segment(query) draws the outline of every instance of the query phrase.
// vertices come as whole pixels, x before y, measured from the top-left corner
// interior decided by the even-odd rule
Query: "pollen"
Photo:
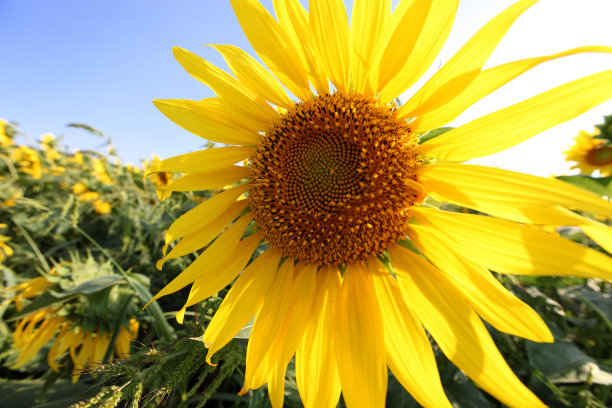
[[[390,243],[402,237],[410,217],[410,208],[424,199],[423,192],[418,183],[418,168],[422,161],[414,150],[417,140],[406,122],[397,118],[395,107],[356,93],[332,93],[318,96],[312,100],[298,104],[281,117],[264,136],[254,155],[250,160],[251,172],[250,204],[254,217],[270,244],[283,250],[284,254],[304,262],[328,265],[342,265],[354,262],[364,262],[385,250]]]

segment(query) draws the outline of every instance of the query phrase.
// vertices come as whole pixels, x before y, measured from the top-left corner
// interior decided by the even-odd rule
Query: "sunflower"
[[[160,171],[156,171],[152,170],[150,174],[151,174],[151,180],[156,188],[157,189],[162,188],[166,186],[171,182],[172,178],[172,174],[166,172]],[[153,159],[149,166],[149,162],[143,162],[146,166],[148,168],[154,169],[160,165],[162,161],[159,155],[153,154]]]
[[[579,169],[582,174],[591,174],[598,169],[602,176],[610,176],[612,173],[612,145],[606,144],[606,140],[596,138],[600,133],[597,128],[592,134],[585,131],[580,131],[578,135],[574,140],[576,143],[564,152],[566,156],[565,160],[571,162],[577,162],[570,169]]]
[[[40,158],[35,149],[22,145],[16,149],[12,150],[11,155],[11,159],[16,162],[20,166],[22,171],[26,174],[30,174],[34,179],[40,179],[42,175],[42,167]]]
[[[28,314],[17,321],[13,336],[14,345],[19,351],[17,361],[12,368],[16,369],[24,365],[34,357],[49,342],[55,337],[52,345],[47,354],[47,362],[54,371],[59,372],[60,365],[56,362],[67,350],[73,363],[72,381],[76,382],[87,367],[95,367],[102,363],[113,335],[113,331],[103,328],[102,324],[94,326],[84,325],[82,321],[67,313],[61,305],[53,305],[36,310]],[[56,284],[49,281],[44,277],[37,277],[5,289],[5,293],[14,293],[1,306],[14,303],[17,310],[22,312],[24,299],[38,297]],[[115,355],[120,358],[127,358],[130,353],[130,344],[137,336],[139,323],[132,317],[126,324],[120,327],[115,340],[115,349],[109,356],[111,361]],[[53,269],[50,275],[55,275]]]
[[[7,123],[4,119],[0,119],[0,147],[4,148],[8,148],[8,147],[13,145],[14,143],[12,139],[6,132]]]
[[[0,234],[0,264],[6,260],[6,258],[12,256],[14,252],[12,248],[7,244],[11,239],[10,237]],[[0,223],[0,230],[7,228],[7,224],[4,223]]]
[[[104,163],[101,159],[97,158],[93,158],[92,161],[93,175],[103,184],[114,184],[112,180],[108,174]]]
[[[459,1],[401,1],[391,14],[391,1],[354,1],[350,25],[342,0],[310,0],[308,13],[297,0],[273,1],[277,20],[256,0],[231,0],[232,6],[251,45],[271,72],[239,48],[228,45],[211,45],[223,56],[233,76],[181,47],[173,53],[188,73],[211,88],[219,96],[202,100],[155,100],[155,105],[176,124],[205,139],[227,145],[166,159],[146,174],[164,171],[184,174],[159,191],[163,199],[175,191],[224,190],[177,219],[167,231],[163,258],[157,264],[207,247],[196,260],[156,295],[154,300],[192,284],[188,299],[176,318],[182,323],[185,310],[234,282],[203,335],[208,360],[254,318],[247,351],[243,393],[267,383],[272,406],[282,407],[285,370],[294,354],[298,389],[305,407],[334,407],[342,394],[348,407],[383,407],[387,388],[387,367],[422,406],[451,407],[443,390],[426,329],[449,359],[485,390],[509,406],[543,407],[538,398],[517,379],[492,341],[483,319],[501,331],[539,342],[553,342],[553,336],[536,312],[509,292],[489,272],[612,278],[611,258],[531,225],[589,225],[594,222],[570,210],[612,216],[612,205],[601,198],[559,181],[461,162],[502,151],[603,102],[612,96],[612,70],[571,82],[448,131],[437,130],[486,95],[539,64],[565,56],[586,52],[612,52],[610,47],[588,46],[484,69],[483,65],[511,25],[536,0],[520,0],[485,25],[401,107],[392,102],[426,73],[448,36]],[[483,214],[463,214],[440,210],[440,203],[452,203]],[[265,251],[248,262],[263,242]],[[234,165],[248,157],[248,166]]]

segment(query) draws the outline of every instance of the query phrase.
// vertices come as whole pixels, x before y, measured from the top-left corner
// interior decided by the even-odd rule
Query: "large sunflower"
[[[350,26],[342,0],[310,0],[308,13],[297,0],[273,1],[277,20],[256,0],[231,0],[232,6],[253,48],[272,73],[240,49],[229,45],[211,45],[224,57],[233,76],[188,51],[175,47],[175,58],[194,77],[210,87],[219,96],[202,100],[155,100],[155,105],[171,120],[196,135],[228,146],[190,153],[162,161],[147,172],[185,173],[159,191],[164,199],[173,191],[224,190],[176,220],[166,233],[165,257],[157,264],[207,247],[187,269],[157,294],[155,299],[192,284],[187,302],[176,318],[182,322],[185,309],[234,283],[204,334],[208,360],[253,318],[254,322],[248,345],[243,392],[267,383],[273,407],[282,407],[285,369],[295,353],[298,390],[306,407],[335,407],[341,391],[349,407],[384,406],[388,366],[406,389],[424,406],[449,407],[425,330],[431,334],[445,354],[474,381],[506,405],[526,407],[543,405],[514,375],[495,346],[481,318],[502,331],[540,342],[554,341],[546,325],[532,309],[510,293],[489,272],[612,278],[611,258],[529,225],[589,225],[593,222],[570,210],[577,210],[612,216],[612,204],[561,182],[493,168],[460,163],[507,149],[612,97],[612,70],[592,75],[561,86],[432,138],[433,130],[451,121],[474,102],[540,63],[581,52],[612,52],[610,47],[582,47],[547,56],[521,60],[483,70],[483,66],[511,24],[537,0],[521,0],[488,23],[400,108],[392,100],[412,86],[430,67],[449,33],[459,2],[455,0],[401,1],[391,14],[391,0],[354,0]],[[489,215],[454,214],[434,207],[438,202],[454,203]],[[267,250],[248,263],[259,244],[264,243]],[[248,158],[248,165],[233,165]]]

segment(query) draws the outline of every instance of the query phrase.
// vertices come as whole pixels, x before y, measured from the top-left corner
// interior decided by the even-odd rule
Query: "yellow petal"
[[[205,173],[189,173],[183,176],[163,187],[159,187],[158,190],[164,193],[164,199],[174,191],[201,191],[220,188],[240,181],[250,176],[250,169],[242,166],[230,166],[223,169],[213,171]]]
[[[378,76],[378,64],[374,63],[373,55],[380,36],[389,19],[391,12],[391,0],[354,0],[351,19],[351,37],[353,49],[353,53],[351,56],[351,72],[354,90],[363,94],[373,95],[373,88],[370,78]]]
[[[593,220],[591,223],[585,225],[581,225],[581,228],[586,235],[594,241],[602,248],[609,253],[612,254],[612,229],[610,226],[597,222]]]
[[[442,388],[436,362],[430,342],[420,323],[406,305],[397,282],[385,269],[380,263],[374,260],[370,265],[374,286],[381,308],[383,318],[385,346],[387,363],[396,378],[422,406],[452,408]]]
[[[55,318],[45,319],[32,335],[29,339],[28,343],[22,346],[16,364],[11,368],[17,368],[22,366],[35,356],[45,344],[53,338],[63,321],[63,317],[57,317]]]
[[[237,111],[252,120],[262,120],[266,122],[274,122],[278,117],[278,113],[260,96],[251,91],[237,80],[222,70],[195,54],[179,47],[173,47],[173,53],[178,62],[183,66],[188,73],[211,88],[217,95],[228,102]]]
[[[399,117],[415,117],[439,107],[451,100],[459,94],[474,80],[489,57],[515,20],[528,8],[538,1],[536,0],[521,0],[505,10],[480,29],[454,56],[432,76],[422,88],[399,109],[398,113]]]
[[[514,407],[545,407],[535,395],[521,383],[508,366],[496,347],[484,325],[468,303],[460,295],[452,285],[440,276],[439,271],[426,261],[410,251],[394,244],[389,249],[391,260],[406,302],[426,328],[432,335],[446,356],[482,388],[505,404]]]
[[[398,4],[388,22],[379,28],[382,32],[378,41],[373,59],[378,63],[378,70],[372,74],[372,79],[375,83],[375,91],[379,91],[387,85],[401,70],[413,51],[418,40],[424,40],[419,38],[422,31],[428,19],[428,15],[432,6],[433,0],[410,1],[404,0]],[[437,11],[441,11],[439,7]]]
[[[536,312],[532,308],[510,293],[489,271],[477,264],[470,262],[447,246],[445,242],[451,242],[451,237],[436,229],[411,225],[408,231],[408,235],[417,248],[434,264],[439,268],[454,286],[474,308],[479,315],[499,330],[511,334],[523,337],[536,342],[553,342],[553,337],[547,326]]]
[[[209,45],[218,51],[224,58],[228,66],[232,72],[241,83],[255,94],[277,105],[290,110],[294,104],[288,96],[285,90],[274,76],[253,58],[240,48],[230,45]]]
[[[234,337],[239,330],[259,311],[265,296],[274,279],[281,256],[281,252],[273,248],[260,255],[244,270],[228,293],[206,329],[203,338],[204,343],[209,349],[206,358],[207,362],[211,364],[211,357]]]
[[[206,269],[200,271],[200,277],[194,282],[185,305],[177,315],[177,321],[182,324],[185,309],[208,298],[218,292],[226,286],[243,270],[253,253],[260,243],[263,237],[260,233],[256,233],[244,239],[233,249],[231,249],[232,253],[228,255],[228,263],[224,264],[219,264],[217,268],[210,268],[207,264]]]
[[[392,15],[392,23],[399,28],[396,33],[387,35],[394,44],[381,44],[385,52],[392,53],[395,45],[403,39],[403,35],[418,35],[415,45],[402,67],[398,68],[399,62],[389,66],[389,69],[393,68],[393,72],[382,73],[382,78],[390,78],[389,83],[381,90],[380,99],[387,102],[397,97],[413,85],[417,80],[421,78],[434,61],[449,35],[454,21],[459,3],[459,0],[433,0],[431,8],[420,33],[406,32],[410,30],[407,25],[419,25],[419,22],[410,21],[409,15],[396,12],[403,10],[402,3],[410,4],[404,0]],[[415,37],[406,37],[406,41],[413,41]],[[413,8],[407,9],[406,13],[413,12]],[[381,65],[381,73],[387,68]],[[419,4],[423,0],[418,0]],[[388,29],[393,29],[392,25]]]
[[[269,359],[274,365],[272,380],[268,386],[268,390],[273,407],[283,407],[285,375],[287,366],[302,339],[306,325],[306,321],[311,312],[316,284],[317,265],[312,264],[300,269],[296,268],[296,275],[294,280],[293,291],[290,297],[291,301],[285,305],[286,313],[282,324],[268,352]]]
[[[76,358],[76,350],[80,345],[81,347],[85,334],[84,330],[81,327],[77,332],[71,325],[71,329],[72,336],[71,341],[69,347],[69,351],[72,361],[74,362]]]
[[[231,0],[234,11],[247,38],[261,59],[274,74],[294,95],[303,100],[312,99],[306,73],[295,50],[288,45],[285,39],[287,35],[277,22],[257,0]]]
[[[587,224],[588,220],[564,209],[585,211],[605,216],[612,217],[612,204],[596,195],[567,183],[551,178],[545,178],[484,166],[460,164],[438,164],[423,166],[420,181],[424,187],[435,199],[464,206],[499,217],[523,223],[558,225],[570,225]]]
[[[319,95],[329,92],[329,81],[323,71],[321,64],[313,48],[313,39],[308,14],[298,0],[274,0],[273,2],[276,15],[280,25],[289,36],[288,40],[296,51],[307,70],[309,79],[312,84]]]
[[[145,306],[165,295],[176,292],[196,280],[200,275],[203,268],[215,269],[224,264],[240,240],[247,226],[252,220],[252,214],[245,214],[225,230],[195,261],[154,296]]]
[[[91,357],[94,346],[94,341],[92,333],[88,332],[83,336],[82,345],[77,355],[72,357],[74,367],[72,377],[72,382],[75,383],[87,367]]]
[[[216,195],[179,217],[169,228],[165,238],[166,244],[197,231],[227,210],[232,203],[249,188],[249,184],[245,183]]]
[[[119,333],[117,336],[115,345],[116,353],[118,358],[126,358],[129,356],[131,339],[130,334],[126,328],[122,326],[119,331]]]
[[[338,295],[336,307],[335,325],[333,333],[336,345],[335,350],[343,397],[347,407],[384,407],[387,389],[387,371],[382,316],[373,285],[371,276],[361,264],[349,264],[345,273],[343,283]]]
[[[569,120],[606,101],[612,97],[612,70],[610,70],[582,78],[555,88],[519,103],[482,117],[445,133],[420,145],[418,149],[420,153],[446,160],[463,161],[492,154],[506,149],[524,141],[539,133],[565,121]]]
[[[103,333],[97,332],[97,336],[94,347],[94,351],[92,355],[91,364],[98,365],[103,363],[104,356],[110,342],[110,337],[109,333]]]
[[[47,357],[47,361],[49,365],[55,372],[59,372],[59,366],[56,361],[68,348],[72,339],[70,331],[70,327],[68,323],[64,322],[58,334],[56,339],[49,352]]]
[[[163,258],[156,263],[156,267],[161,270],[165,262],[170,259],[174,259],[194,252],[202,248],[210,243],[214,239],[246,208],[248,204],[247,200],[242,200],[232,204],[222,213],[218,217],[211,219],[198,230],[186,236]]]
[[[604,52],[608,53],[612,52],[612,47],[598,46],[585,46],[564,51],[552,55],[521,60],[508,63],[488,69],[479,73],[471,84],[461,93],[441,107],[435,109],[416,119],[411,125],[412,130],[418,133],[437,128],[449,123],[469,107],[473,104],[518,76],[542,63],[563,57],[580,53],[591,52]]]
[[[251,148],[232,146],[227,147],[213,148],[185,154],[166,159],[151,166],[145,173],[145,177],[158,172],[189,173],[196,173],[212,171],[227,167],[237,163],[253,155],[256,149]]]
[[[239,395],[246,393],[251,386],[251,380],[255,372],[266,355],[275,338],[280,332],[281,327],[287,311],[292,300],[294,282],[293,278],[294,266],[294,262],[292,258],[286,258],[279,269],[275,279],[267,293],[260,311],[256,316],[249,339],[246,356],[246,366],[244,384]],[[271,363],[268,367],[269,370],[274,368],[276,362],[271,359]]]
[[[543,275],[555,275],[589,277],[612,280],[612,258],[594,250],[582,246],[555,235],[507,221],[479,215],[461,214],[421,208],[413,210],[414,219],[421,225],[435,227],[452,236],[454,248],[467,258],[496,272],[514,274]]]
[[[323,267],[317,276],[316,289],[313,299],[314,303],[311,315],[306,317],[306,326],[304,335],[296,353],[296,377],[298,389],[305,408],[333,408],[337,406],[341,391],[341,387],[333,345],[333,337],[329,335],[333,332],[336,298],[341,282],[339,272],[336,267],[332,268]]]
[[[221,114],[219,104],[214,101],[206,100],[202,101],[180,100],[164,100],[158,99],[153,101],[154,105],[169,119],[186,130],[208,140],[220,143],[242,145],[257,145],[262,137],[254,129],[248,129],[232,124],[234,122],[229,121]],[[269,126],[261,125],[261,128],[266,131]]]
[[[349,24],[344,4],[342,0],[311,0],[309,3],[310,11],[309,15],[310,19],[310,24],[313,35],[315,54],[319,59],[326,75],[340,92],[345,92],[349,90],[350,47]]]

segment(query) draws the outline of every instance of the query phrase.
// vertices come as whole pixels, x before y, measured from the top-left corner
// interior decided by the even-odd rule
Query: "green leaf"
[[[441,135],[453,129],[453,127],[442,127],[440,128],[434,129],[429,131],[422,135],[419,139],[419,144],[421,144],[425,142]]]
[[[496,406],[493,403],[486,399],[482,392],[472,383],[464,373],[458,370],[453,365],[449,364],[446,368],[445,372],[442,376],[444,390],[449,400],[454,407],[469,408],[493,408]],[[452,373],[452,378],[448,375]]]
[[[123,280],[123,277],[118,275],[106,275],[108,276],[103,276],[86,281],[72,288],[66,289],[62,291],[58,291],[48,290],[53,294],[58,297],[63,296],[81,294],[92,294],[99,291],[107,288],[114,285],[119,282]]]
[[[574,185],[581,188],[602,196],[612,196],[612,176],[599,178],[582,175],[576,175],[574,176],[557,176],[557,179],[561,180]]]
[[[79,401],[91,390],[91,385],[81,382],[74,384],[66,380],[60,380],[49,389],[43,397],[44,401],[40,401],[40,394],[45,382],[42,380],[21,380],[17,381],[0,379],[0,406],[4,407],[19,408],[63,408]]]
[[[254,322],[254,318],[253,318],[234,336],[234,338],[241,339],[248,339],[250,336],[251,331],[253,327]]]
[[[146,309],[153,318],[155,322],[154,328],[163,339],[170,341],[174,338],[174,330],[167,321],[160,306],[157,301],[152,301]],[[143,304],[145,304],[153,297],[148,288],[143,285],[140,279],[140,276],[133,276],[133,274],[126,274],[126,278],[130,287],[134,289],[136,295]]]
[[[612,373],[599,365],[597,361],[585,354],[580,350],[571,342],[557,340],[555,343],[538,343],[527,341],[525,346],[530,363],[541,372],[553,383],[577,383],[590,382],[598,384],[612,385]]]
[[[99,137],[103,137],[104,133],[99,130],[92,127],[88,125],[80,123],[71,123],[65,126],[68,126],[66,127],[78,128],[82,129],[94,135]]]

